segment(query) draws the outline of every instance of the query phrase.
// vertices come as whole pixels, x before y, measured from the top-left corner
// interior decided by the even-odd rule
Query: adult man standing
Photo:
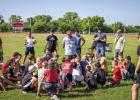
[[[28,55],[29,55],[29,53],[33,56],[35,64],[36,62],[35,54],[34,47],[35,43],[36,45],[36,39],[35,41],[34,37],[31,36],[31,30],[28,34],[28,35],[25,39],[26,50],[25,51],[25,55],[23,63],[24,64]]]
[[[118,29],[117,34],[114,41],[115,45],[114,55],[114,59],[117,59],[119,55],[120,56],[123,57],[123,52],[125,45],[125,38],[122,34],[121,30],[119,30]]]
[[[96,55],[106,56],[105,55],[105,47],[107,39],[107,38],[106,34],[102,33],[100,29],[98,29],[98,34],[95,35],[96,49]]]
[[[49,50],[51,53],[56,52],[57,52],[57,48],[58,44],[57,42],[58,40],[57,36],[54,35],[54,32],[50,32],[50,34],[46,39],[46,45],[44,51],[45,53],[46,49],[50,49]]]
[[[82,47],[85,43],[85,39],[80,35],[79,31],[76,31],[75,33],[75,37],[77,40],[77,46],[76,51],[78,56],[81,57],[81,49]],[[81,42],[82,40],[82,44]]]
[[[67,36],[68,37],[64,37],[62,43],[63,47],[65,50],[65,56],[68,56],[70,58],[75,58],[77,53],[76,51],[77,45],[77,39],[73,36],[72,35],[73,32],[70,30],[69,30],[66,32]]]

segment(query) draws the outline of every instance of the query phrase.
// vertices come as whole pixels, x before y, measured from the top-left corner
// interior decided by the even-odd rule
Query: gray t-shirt
[[[73,36],[71,37],[67,37],[63,38],[62,44],[64,49],[65,49],[65,55],[76,55],[77,39]]]

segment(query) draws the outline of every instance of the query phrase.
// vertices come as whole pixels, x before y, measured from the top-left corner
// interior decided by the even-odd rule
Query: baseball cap
[[[29,65],[28,71],[31,73],[35,71],[36,69],[37,68],[33,65],[31,65],[30,67]]]

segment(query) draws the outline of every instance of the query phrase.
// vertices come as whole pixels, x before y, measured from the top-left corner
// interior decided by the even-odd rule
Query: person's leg
[[[36,60],[34,47],[31,47],[29,51],[31,51],[29,52],[33,55],[34,61],[35,64],[36,62]]]
[[[105,56],[105,48],[104,47],[100,47],[100,54],[103,56]]]
[[[100,54],[100,47],[96,46],[96,56]]]
[[[68,87],[69,87],[71,91],[72,88],[72,75],[71,74],[67,74],[68,83]]]
[[[29,53],[29,47],[26,47],[25,54],[24,58],[23,63],[24,64]]]
[[[114,52],[114,60],[117,60],[118,56],[118,49],[115,49]]]
[[[138,83],[134,84],[133,83],[132,90],[132,100],[138,100],[138,91],[140,87],[140,84]]]
[[[76,51],[78,56],[81,57],[81,47],[79,48],[77,48]]]
[[[40,95],[41,83],[42,82],[38,82],[37,94],[38,97]]]
[[[4,78],[3,83],[9,85],[16,86],[16,84],[15,84],[9,80]]]
[[[0,52],[0,63],[3,63],[3,52]]]
[[[0,87],[4,90],[2,91],[6,91],[6,90],[2,82],[0,82]]]

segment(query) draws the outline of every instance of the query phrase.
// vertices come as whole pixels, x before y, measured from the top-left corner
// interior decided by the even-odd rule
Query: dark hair
[[[131,57],[130,56],[126,56],[127,61],[128,60],[131,60]]]
[[[14,52],[12,56],[15,57],[19,55],[19,53],[18,52]]]
[[[72,63],[74,69],[75,68],[77,67],[77,63],[75,62]]]
[[[31,60],[33,59],[33,55],[28,55],[28,59]]]

